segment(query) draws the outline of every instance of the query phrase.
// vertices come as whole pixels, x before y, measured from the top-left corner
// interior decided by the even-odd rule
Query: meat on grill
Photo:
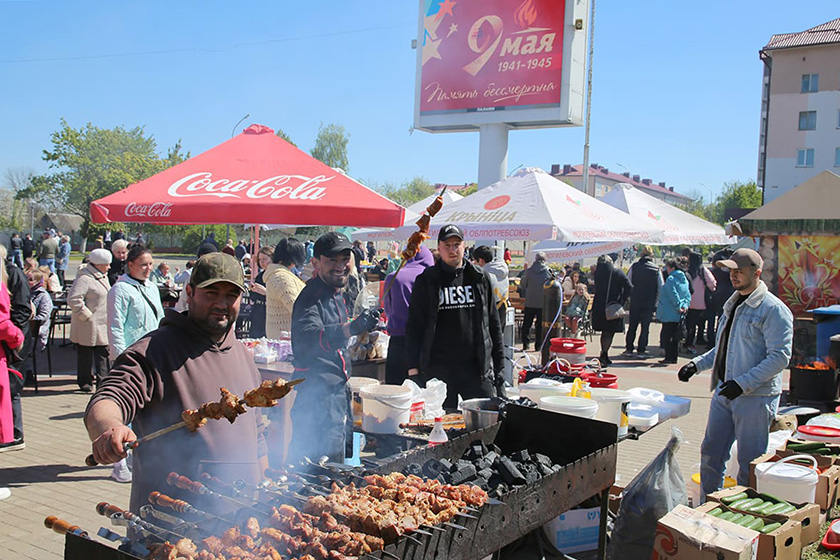
[[[211,402],[202,404],[198,409],[191,409],[185,410],[182,414],[182,418],[186,423],[189,430],[194,432],[206,423],[208,419],[217,419],[226,418],[230,423],[234,422],[237,416],[246,412],[246,410],[238,397],[223,387],[220,389],[221,397],[218,402]]]
[[[277,400],[283,398],[291,391],[291,387],[281,378],[276,380],[264,380],[258,388],[247,391],[244,395],[243,402],[250,407],[271,407],[277,404]]]

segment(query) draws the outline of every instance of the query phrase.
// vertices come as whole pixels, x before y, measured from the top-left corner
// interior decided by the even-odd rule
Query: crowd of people
[[[347,349],[351,338],[381,327],[390,335],[384,379],[391,385],[411,379],[422,385],[433,377],[448,384],[445,408],[454,409],[460,399],[503,395],[504,329],[508,314],[511,254],[481,244],[468,249],[462,229],[452,223],[440,228],[435,249],[423,246],[404,262],[397,244],[388,245],[381,260],[374,244],[353,243],[341,233],[327,233],[314,240],[282,239],[273,247],[258,248],[230,239],[221,248],[211,232],[182,271],[157,262],[139,235],[130,244],[123,236],[112,236],[88,254],[69,287],[63,279],[70,253],[67,237],[45,230],[39,244],[13,234],[7,259],[1,246],[0,339],[6,351],[0,358],[0,368],[11,368],[0,378],[0,451],[24,448],[19,392],[31,367],[31,355],[46,344],[54,296],[64,292],[71,317],[71,340],[76,346],[79,390],[94,393],[84,417],[97,461],[114,465],[111,476],[120,482],[143,479],[132,491],[132,503],[166,476],[152,458],[164,443],[138,447],[132,473],[124,444],[176,421],[182,410],[216,399],[220,385],[238,394],[260,383],[254,361],[234,338],[244,301],[248,307],[246,337],[292,340],[294,377],[308,380],[296,388],[288,460],[323,457],[340,462],[351,452],[352,432],[348,386],[352,365]],[[690,249],[658,266],[651,247],[638,247],[638,258],[626,272],[606,254],[588,269],[550,266],[541,252],[519,272],[518,290],[523,306],[520,336],[523,351],[545,345],[543,327],[554,318],[544,316],[545,285],[555,282],[561,294],[561,324],[572,337],[584,327],[599,334],[599,359],[604,368],[612,364],[610,353],[617,334],[625,334],[622,358],[650,359],[650,327],[655,318],[661,323],[662,364],[675,364],[680,352],[693,358],[705,344],[707,351],[680,370],[680,379],[687,380],[698,371],[712,366],[721,385],[716,389],[725,399],[709,421],[739,439],[747,434],[727,424],[739,411],[729,403],[744,393],[762,399],[742,401],[744,411],[771,404],[777,383],[766,373],[735,383],[728,353],[721,359],[715,349],[735,331],[750,327],[728,319],[744,300],[751,308],[755,290],[776,309],[755,273],[762,263],[725,250],[712,255],[709,268],[700,253]],[[182,453],[185,474],[210,460],[237,472],[243,480],[255,480],[268,459],[263,421],[241,422],[235,433],[206,430],[196,439],[173,438],[192,453]],[[717,477],[719,444],[704,443],[712,481]],[[245,452],[236,454],[237,466],[224,465],[230,445]],[[365,292],[366,281],[382,281],[377,292]],[[741,270],[750,277],[739,285]]]

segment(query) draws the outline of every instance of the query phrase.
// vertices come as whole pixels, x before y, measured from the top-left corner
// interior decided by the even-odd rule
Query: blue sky
[[[234,124],[249,112],[248,122],[283,128],[302,149],[311,149],[320,122],[341,124],[350,132],[349,174],[363,181],[398,183],[419,175],[433,182],[462,183],[477,180],[478,133],[432,134],[408,131],[413,123],[415,54],[409,45],[416,34],[417,0],[309,1],[169,1],[73,2],[0,0],[0,75],[3,86],[0,107],[0,174],[17,167],[46,171],[41,155],[63,116],[75,128],[90,122],[101,127],[142,125],[156,138],[161,153],[179,139],[195,155],[229,138]],[[594,79],[590,161],[664,182],[684,193],[717,194],[725,181],[755,179],[762,67],[757,54],[773,33],[801,31],[840,16],[836,0],[812,0],[804,3],[776,0],[717,3],[597,0]],[[521,164],[549,169],[552,164],[582,162],[583,127],[511,132],[509,143],[509,172]]]

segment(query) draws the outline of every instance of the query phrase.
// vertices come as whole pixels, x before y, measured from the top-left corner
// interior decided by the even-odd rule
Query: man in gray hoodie
[[[542,344],[542,329],[543,319],[542,314],[544,285],[552,278],[552,274],[547,265],[545,253],[537,251],[533,265],[529,267],[522,279],[520,285],[525,293],[525,302],[521,338],[523,349],[527,351],[530,343],[529,336],[532,323],[536,320],[535,335],[535,349],[539,349]]]

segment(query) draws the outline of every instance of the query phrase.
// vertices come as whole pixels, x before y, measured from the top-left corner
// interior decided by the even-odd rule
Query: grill
[[[506,455],[526,448],[530,453],[541,453],[563,468],[530,484],[520,486],[485,505],[470,517],[456,518],[461,528],[451,525],[437,527],[432,531],[401,536],[395,543],[362,558],[383,560],[477,560],[498,551],[594,495],[601,494],[601,554],[604,549],[607,493],[614,481],[617,455],[617,428],[613,424],[511,405],[503,421],[492,426],[471,432],[434,447],[420,447],[380,461],[376,468],[368,469],[366,473],[386,474],[399,471],[411,463],[422,464],[430,459],[458,459],[473,442],[480,440],[486,444],[495,443]],[[138,557],[102,543],[68,532],[65,536],[65,560],[104,560],[133,559]],[[337,470],[312,465],[314,474],[326,477],[343,478]],[[252,516],[254,509],[244,508],[236,518]],[[259,509],[266,504],[254,503]]]

